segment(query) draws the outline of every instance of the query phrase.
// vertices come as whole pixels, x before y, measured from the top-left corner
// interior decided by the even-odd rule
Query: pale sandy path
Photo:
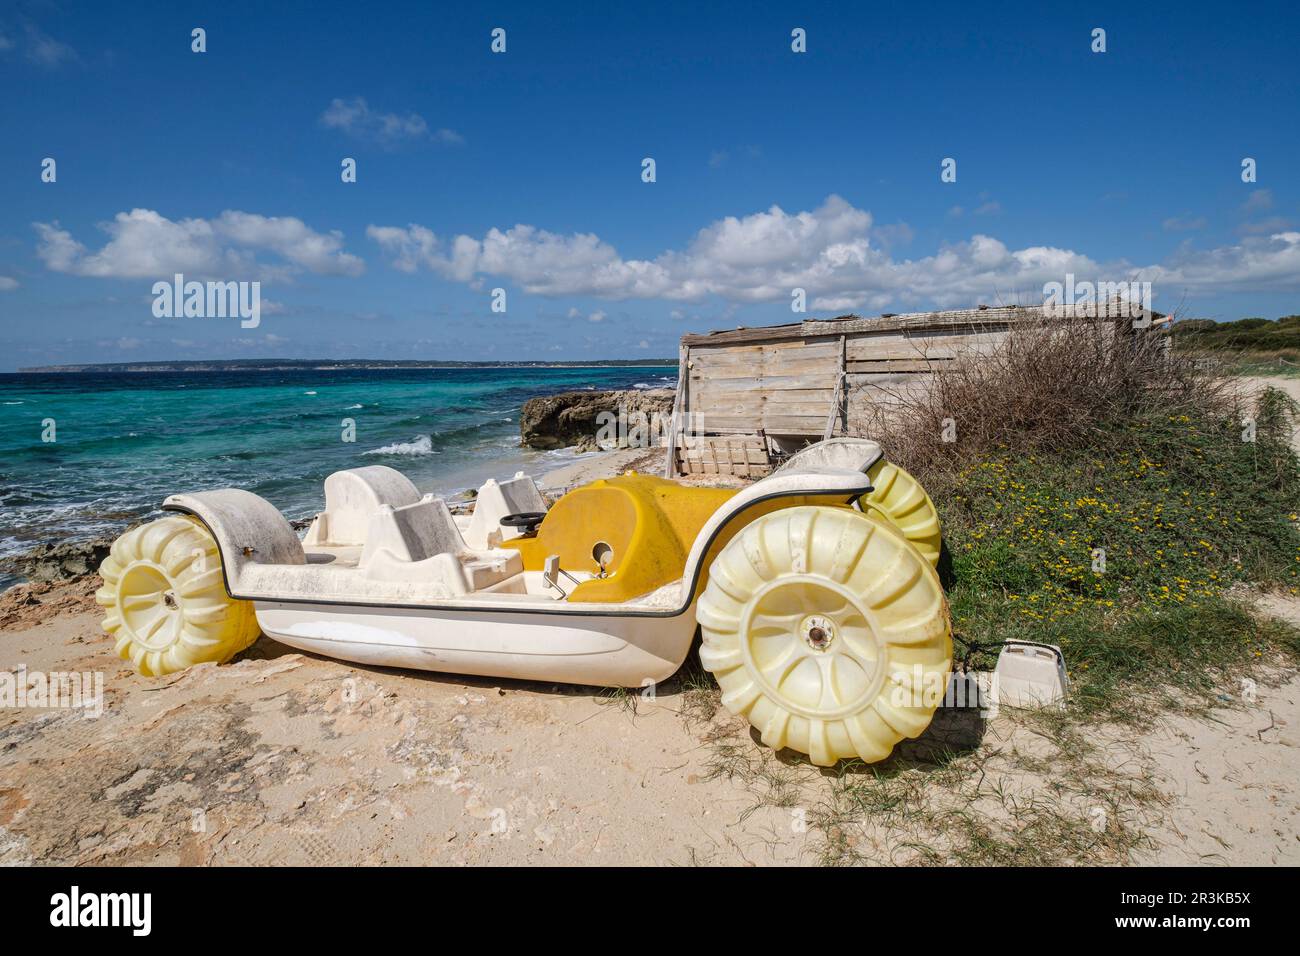
[[[1158,846],[1138,853],[1134,861],[1143,864],[1300,865],[1300,677],[1293,669],[1272,673],[1271,678],[1221,690],[1227,706],[1202,719],[1174,718],[1153,731],[1146,744],[1153,760],[1155,781],[1172,799],[1164,825],[1152,834]],[[1300,627],[1300,599],[1268,595],[1259,600],[1263,609]]]
[[[1296,401],[1300,403],[1300,377],[1287,377],[1276,376],[1272,377],[1243,377],[1242,381],[1250,390],[1259,391],[1266,387],[1273,387],[1283,392]],[[1300,452],[1300,428],[1293,433],[1292,445]]]

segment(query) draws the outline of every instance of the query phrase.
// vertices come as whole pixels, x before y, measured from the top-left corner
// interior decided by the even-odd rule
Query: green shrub
[[[939,509],[952,568],[950,596],[955,636],[976,662],[989,667],[1000,644],[1010,637],[1062,645],[1085,708],[1117,719],[1142,710],[1131,705],[1134,693],[1149,703],[1173,687],[1202,700],[1216,681],[1261,655],[1298,653],[1294,629],[1260,624],[1230,596],[1234,584],[1262,584],[1300,593],[1300,464],[1289,440],[1300,406],[1270,388],[1248,410],[1226,385],[1178,362],[1147,366],[1129,350],[1109,357],[1088,340],[1057,334],[1041,341],[1011,346],[980,368],[941,373],[927,396],[914,398],[880,436],[886,451],[923,481]],[[945,416],[956,421],[956,443],[918,439]],[[1245,411],[1254,418],[1253,442],[1241,419]],[[978,427],[963,428],[976,414]],[[1159,685],[1160,695],[1141,693]]]

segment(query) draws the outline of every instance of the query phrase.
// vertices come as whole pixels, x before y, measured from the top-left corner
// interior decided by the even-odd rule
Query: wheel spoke
[[[794,634],[796,627],[803,615],[798,613],[778,616],[765,614],[755,620],[754,624],[751,628],[751,633],[757,636],[769,636],[773,634]]]
[[[838,690],[833,672],[835,660],[834,655],[818,655],[816,659],[821,673],[821,687],[818,706],[823,711],[837,709],[843,702],[839,699]]]
[[[769,663],[763,670],[765,675],[773,686],[780,687],[792,671],[805,659],[806,655],[801,653],[799,645],[792,640],[788,649],[783,655]]]
[[[797,619],[807,613],[807,600],[802,588],[794,587],[779,587],[767,594],[761,601],[758,608],[760,615],[765,619],[778,619],[793,618]]]
[[[838,622],[843,621],[855,615],[856,611],[846,598],[835,592],[825,591],[820,593],[825,596],[818,603],[817,613],[823,616],[829,617]]]
[[[843,646],[840,651],[841,654],[851,659],[869,673],[876,665],[879,655],[877,649],[870,640],[856,634],[842,634]]]
[[[143,632],[140,636],[142,641],[149,641],[161,628],[163,624],[167,621],[168,615],[164,612],[160,612],[157,616],[153,618],[145,628]]]

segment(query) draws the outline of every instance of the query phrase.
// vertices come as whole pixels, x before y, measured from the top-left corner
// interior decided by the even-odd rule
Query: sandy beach
[[[163,679],[143,678],[114,656],[93,601],[94,576],[65,584],[18,586],[0,598],[0,671],[102,673],[102,714],[38,707],[0,709],[0,862],[7,864],[630,864],[811,864],[851,859],[871,863],[917,862],[915,822],[910,814],[829,814],[855,772],[820,771],[799,755],[762,749],[747,725],[719,708],[716,692],[680,675],[648,695],[369,668],[293,652],[265,637],[227,666],[204,665]],[[1200,718],[1170,717],[1142,731],[1095,728],[1081,757],[1011,712],[983,721],[968,711],[941,711],[932,728],[877,769],[894,784],[926,778],[907,798],[925,808],[958,798],[991,826],[1016,828],[1027,802],[1097,839],[1071,851],[1079,861],[1102,863],[1300,864],[1295,776],[1300,680],[1292,670],[1265,670],[1254,695],[1225,686],[1222,708]],[[547,476],[546,487],[562,487],[632,468],[653,472],[662,453],[616,452],[587,456]],[[932,771],[937,753],[953,750],[975,771],[957,781]],[[1300,620],[1297,601],[1273,597],[1269,612]]]

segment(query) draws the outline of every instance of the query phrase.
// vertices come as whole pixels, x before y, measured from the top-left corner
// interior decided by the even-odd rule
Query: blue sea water
[[[333,470],[384,463],[405,472],[422,491],[451,496],[521,469],[536,476],[573,458],[571,452],[536,452],[519,446],[518,412],[527,398],[574,389],[670,387],[675,383],[676,367],[474,368],[123,373],[0,374],[0,555],[20,553],[37,544],[110,534],[155,511],[167,494],[235,486],[264,496],[290,517],[304,517],[323,508],[322,480]],[[343,442],[343,420],[355,420],[355,442]],[[41,440],[52,418],[55,442]],[[0,573],[0,589],[14,582]]]

